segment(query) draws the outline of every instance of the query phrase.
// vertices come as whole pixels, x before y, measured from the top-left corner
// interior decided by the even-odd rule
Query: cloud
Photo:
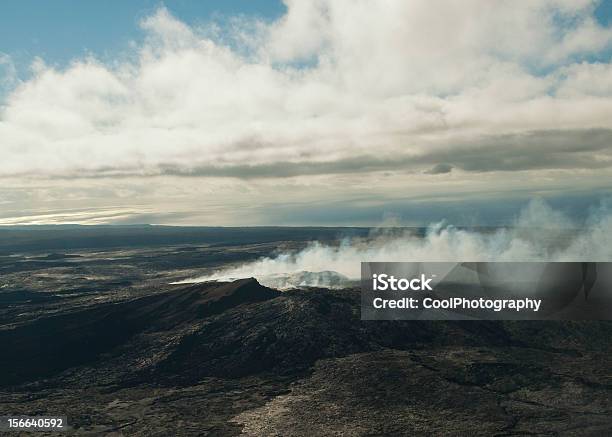
[[[612,63],[612,30],[594,19],[595,1],[546,0],[538,2],[496,2],[473,0],[458,2],[347,0],[286,1],[287,13],[271,23],[243,16],[193,27],[177,19],[164,7],[140,21],[143,38],[115,59],[76,58],[66,67],[53,67],[53,60],[33,59],[31,77],[19,78],[8,56],[0,55],[0,80],[6,91],[0,94],[0,203],[16,222],[50,211],[135,209],[123,216],[108,215],[107,222],[151,220],[189,224],[294,224],[325,206],[344,223],[356,221],[346,211],[374,220],[396,203],[406,209],[421,198],[454,202],[514,195],[524,199],[536,193],[557,196],[576,191],[587,192],[612,185]],[[287,204],[302,216],[287,213]],[[319,221],[332,225],[328,215]],[[249,212],[237,217],[237,209]]]
[[[149,175],[164,174],[259,177],[275,177],[353,171],[374,171],[405,167],[419,171],[445,164],[468,171],[513,170],[609,166],[609,145],[599,143],[598,156],[588,154],[590,135],[608,136],[612,118],[612,65],[588,60],[611,46],[612,29],[600,26],[593,17],[594,3],[587,1],[549,1],[522,4],[473,1],[444,3],[444,14],[430,2],[315,1],[311,2],[287,1],[287,14],[273,23],[253,23],[238,30],[253,29],[249,55],[210,36],[213,31],[188,27],[163,8],[140,22],[145,35],[132,60],[106,64],[94,58],[78,59],[62,70],[38,62],[34,77],[19,84],[6,99],[0,118],[1,175]],[[563,149],[573,139],[586,140],[583,152]],[[564,145],[548,144],[547,137],[561,140]],[[525,136],[525,142],[507,140]],[[552,153],[552,159],[544,159],[543,153]]]
[[[172,176],[187,177],[223,177],[244,179],[277,178],[316,175],[353,174],[396,171],[414,173],[424,166],[434,165],[423,174],[449,174],[453,168],[466,172],[516,171],[544,169],[591,169],[612,167],[612,129],[584,129],[579,130],[528,132],[522,134],[477,136],[468,143],[458,137],[452,146],[434,148],[417,153],[399,153],[388,156],[365,154],[332,160],[276,161],[260,163],[225,162],[203,163],[199,162],[150,165],[145,167],[134,166],[121,168],[110,167],[99,167],[93,172],[74,171],[56,175],[57,179],[87,178]]]
[[[0,216],[0,226],[9,225],[31,225],[54,224],[66,224],[75,223],[91,225],[114,223],[130,222],[136,214],[135,210],[127,209],[116,209],[112,210],[100,209],[99,210],[93,209],[94,210],[50,211],[31,215],[5,216]]]
[[[8,92],[15,87],[18,82],[18,77],[16,68],[10,56],[1,52],[0,53],[0,98],[4,97],[4,94]]]
[[[436,164],[434,167],[429,170],[426,171],[427,174],[443,174],[452,172],[453,166],[448,164],[442,163],[439,164]]]

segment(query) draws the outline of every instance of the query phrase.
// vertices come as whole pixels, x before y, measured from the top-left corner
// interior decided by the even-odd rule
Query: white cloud
[[[0,177],[46,177],[71,176],[184,174],[239,177],[244,167],[260,166],[260,170],[244,172],[247,177],[304,175],[299,188],[317,186],[322,198],[325,190],[308,179],[308,175],[391,171],[405,184],[404,170],[414,174],[410,182],[424,190],[453,175],[453,183],[477,189],[468,171],[526,171],[533,182],[559,177],[555,169],[579,168],[583,171],[612,165],[612,137],[612,64],[600,61],[612,50],[612,30],[601,26],[593,17],[594,1],[491,2],[487,0],[447,1],[287,0],[287,14],[272,23],[234,19],[221,37],[217,26],[192,28],[162,9],[140,22],[145,37],[130,58],[107,63],[93,57],[78,59],[61,70],[36,59],[33,63],[33,77],[20,83],[12,79],[13,90],[4,100],[0,114]],[[481,155],[478,165],[466,165],[465,156]],[[567,141],[551,142],[551,131],[561,138],[568,132]],[[362,165],[373,154],[380,160],[374,166]],[[491,177],[492,184],[504,185],[506,177]],[[424,176],[436,167],[452,170]],[[9,57],[0,57],[0,65],[11,66]],[[542,159],[549,152],[554,159]]]
[[[274,23],[253,25],[256,50],[247,58],[172,17],[164,8],[140,23],[147,36],[137,52],[137,61],[110,66],[92,58],[77,61],[61,71],[38,62],[34,77],[18,86],[6,101],[0,123],[0,143],[4,149],[0,174],[84,172],[113,168],[134,172],[153,172],[161,164],[181,167],[337,160],[374,151],[387,156],[423,155],[431,150],[484,134],[494,135],[541,130],[611,128],[610,64],[595,64],[576,59],[610,48],[611,30],[595,23],[592,2],[493,2],[472,0],[464,2],[394,1],[319,1],[311,2],[287,1],[288,13]],[[305,66],[290,66],[310,59]],[[545,76],[532,73],[546,70]]]
[[[1,52],[0,53],[0,99],[2,98],[5,92],[9,92],[18,82],[18,78],[16,68],[10,56]]]

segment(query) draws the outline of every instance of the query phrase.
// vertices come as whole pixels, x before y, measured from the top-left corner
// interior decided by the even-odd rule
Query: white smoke
[[[210,275],[187,280],[183,282],[198,282],[214,280],[232,280],[237,278],[256,277],[262,284],[281,289],[303,286],[319,286],[340,287],[358,279],[360,275],[360,263],[366,261],[377,262],[478,261],[612,261],[612,218],[604,206],[581,224],[573,221],[562,213],[553,209],[543,202],[535,199],[518,216],[511,227],[489,231],[464,230],[442,223],[431,225],[423,237],[409,231],[391,232],[381,229],[377,230],[368,238],[343,239],[337,246],[313,242],[297,253],[285,253],[217,271]]]

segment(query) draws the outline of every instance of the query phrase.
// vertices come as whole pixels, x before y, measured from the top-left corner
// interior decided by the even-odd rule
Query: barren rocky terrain
[[[360,321],[359,289],[335,290],[308,288],[281,292],[261,285],[252,277],[230,283],[169,285],[173,281],[225,264],[268,255],[279,247],[298,248],[305,242],[283,234],[279,239],[250,236],[244,244],[226,241],[172,244],[90,247],[86,244],[59,252],[55,247],[30,248],[20,251],[5,245],[0,258],[0,411],[13,415],[67,415],[72,435],[202,435],[297,436],[338,435],[361,436],[386,435],[608,435],[612,433],[612,322],[536,322]]]

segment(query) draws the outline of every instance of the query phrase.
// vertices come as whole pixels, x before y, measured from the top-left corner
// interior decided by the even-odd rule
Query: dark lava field
[[[612,322],[360,321],[360,290],[299,289],[281,292],[261,285],[252,277],[231,282],[171,285],[174,281],[201,275],[221,267],[302,248],[312,239],[332,243],[345,236],[367,236],[367,228],[181,228],[127,227],[53,227],[0,229],[0,415],[67,415],[71,435],[182,436],[376,436],[380,435],[587,436],[612,435]]]

